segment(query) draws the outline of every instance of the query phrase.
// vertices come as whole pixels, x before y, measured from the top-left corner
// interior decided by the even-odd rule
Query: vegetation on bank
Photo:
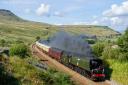
[[[128,83],[127,78],[128,80],[128,61],[126,62],[127,61],[122,61],[122,62],[118,60],[112,59],[108,59],[107,61],[110,66],[109,68],[112,69],[111,79],[116,81],[118,83],[122,85],[127,85]]]
[[[21,43],[22,44],[16,44],[12,45],[12,47],[10,49],[10,55],[12,56],[16,55],[21,57],[25,57],[27,54],[27,50],[28,52],[27,46],[25,44]]]
[[[106,70],[107,75],[110,75],[111,79],[113,79],[120,83],[124,84],[122,85],[127,85],[127,83],[128,83],[126,79],[128,78],[128,67],[127,69],[128,65],[128,29],[126,29],[125,33],[120,37],[118,38],[116,42],[99,42],[94,45],[93,46],[93,53],[100,58],[104,60],[106,65],[109,66],[109,69]],[[112,75],[111,73],[112,71]]]
[[[71,81],[69,76],[65,74],[52,69],[45,70],[41,69],[39,69],[29,63],[30,59],[31,60],[35,61],[35,59],[31,57],[25,58],[21,58],[16,56],[12,56],[6,59],[9,59],[5,61],[3,61],[4,58],[2,55],[0,58],[3,58],[1,61],[4,63],[2,66],[0,64],[0,75],[3,75],[1,76],[0,76],[0,80],[3,82],[0,82],[0,84],[5,85],[73,85],[72,81]]]
[[[0,85],[73,85],[73,83],[68,75],[61,72],[59,72],[53,69],[47,68],[48,69],[42,68],[40,67],[39,69],[38,65],[40,64],[38,60],[33,57],[31,57],[31,54],[30,54],[27,46],[23,43],[18,43],[20,44],[13,44],[10,48],[10,58],[9,56],[5,56],[5,54],[0,55],[0,63],[1,61],[0,68],[0,81],[3,81],[1,82],[0,83]]]
[[[93,52],[95,55],[101,58],[106,59],[114,59],[122,61],[127,61],[128,59],[128,54],[127,56],[128,52],[128,29],[127,29],[124,34],[120,37],[119,37],[117,41],[113,43],[114,42],[98,42],[94,45],[92,46]]]
[[[10,60],[10,64],[12,67],[12,71],[14,75],[22,84],[27,85],[69,85],[67,84],[72,85],[72,81],[71,83],[69,76],[67,76],[67,75],[56,71],[51,69],[45,71],[45,70],[36,69],[36,68],[29,64],[28,65],[28,61],[27,60],[29,59],[21,59],[17,57],[11,57]],[[18,62],[15,62],[16,61]]]

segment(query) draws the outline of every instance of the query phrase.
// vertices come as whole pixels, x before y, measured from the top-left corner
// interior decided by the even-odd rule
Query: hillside
[[[100,36],[104,36],[102,37],[106,36],[119,35],[119,33],[105,26],[91,26],[91,25],[89,26],[85,25],[81,26],[79,25],[75,26],[74,24],[74,26],[70,25],[69,27],[69,25],[65,26],[58,26],[52,25],[45,23],[35,22],[22,19],[11,12],[12,11],[1,9],[0,12],[0,40],[2,39],[6,39],[8,41],[15,41],[20,40],[30,43],[35,40],[36,37],[39,36],[42,38],[46,38],[50,36],[56,32],[61,30],[59,29],[61,28],[70,33],[77,34],[86,34]]]
[[[9,20],[14,21],[12,20],[17,21],[22,21],[24,20],[14,14],[10,11],[9,10],[1,9],[0,12],[0,18],[1,20],[0,21]]]
[[[107,26],[103,26],[91,25],[64,25],[60,27],[64,28],[64,30],[68,31],[75,34],[82,34],[93,35],[97,35],[95,36],[100,37],[113,36],[120,35],[120,33],[116,31],[115,31]]]

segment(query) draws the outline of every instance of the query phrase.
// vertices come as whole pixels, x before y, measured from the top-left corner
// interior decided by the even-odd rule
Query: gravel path
[[[111,85],[108,81],[102,82],[94,82],[90,80],[76,72],[67,67],[53,59],[47,55],[42,52],[37,48],[36,47],[34,44],[32,47],[32,50],[33,54],[43,60],[47,60],[45,61],[48,66],[56,69],[59,71],[63,72],[70,75],[71,79],[76,83],[74,84],[81,85]]]

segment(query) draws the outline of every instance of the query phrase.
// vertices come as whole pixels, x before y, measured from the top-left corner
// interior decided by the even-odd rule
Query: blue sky
[[[100,25],[106,25],[111,27],[116,30],[121,31],[125,29],[128,24],[127,25],[128,17],[128,1],[126,0],[0,0],[0,9],[6,9],[10,10],[16,14],[17,15],[25,19],[31,20],[33,21],[44,22],[52,24],[83,24]]]

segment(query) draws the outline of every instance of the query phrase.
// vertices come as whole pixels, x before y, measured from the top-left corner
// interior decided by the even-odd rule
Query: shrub
[[[127,61],[128,59],[128,53],[120,53],[119,57],[117,58],[121,61]]]
[[[128,60],[128,27],[125,32],[122,36],[118,38],[117,44],[119,45],[120,49],[120,53],[119,58],[122,62],[122,60],[125,60],[123,61]]]
[[[119,48],[113,48],[110,46],[106,46],[103,51],[102,56],[102,58],[107,59],[118,59],[119,58],[119,54],[120,52]]]
[[[6,41],[3,39],[1,41],[0,39],[0,44],[3,48],[6,44]]]
[[[36,41],[40,40],[40,37],[38,35],[36,38]]]
[[[40,74],[40,77],[43,78],[41,79],[45,81],[45,85],[73,85],[73,82],[71,81],[69,76],[67,75],[52,69],[48,69],[50,70],[47,70],[47,72],[44,72]]]
[[[117,42],[120,47],[122,52],[128,52],[128,28],[127,28],[124,34],[119,38],[118,37],[118,41]]]
[[[11,70],[7,70],[7,66],[9,66],[9,64],[7,62],[5,57],[1,56],[0,56],[2,59],[2,61],[0,61],[1,62],[3,63],[0,64],[0,85],[20,85],[20,81],[14,77],[10,71]]]
[[[14,56],[15,55],[22,57],[22,58],[26,56],[27,54],[27,50],[28,52],[27,47],[27,46],[22,43],[23,44],[16,44],[12,45],[12,47],[10,49],[10,55]]]
[[[100,42],[96,43],[97,44],[93,45],[92,49],[94,54],[99,57],[102,55],[103,50],[105,46],[104,43],[98,43]]]
[[[39,70],[34,67],[33,65],[29,64],[27,60],[25,59],[27,58],[23,59],[18,57],[10,57],[9,61],[10,59],[10,66],[7,67],[12,69],[11,70],[11,71],[15,77],[16,78],[22,83],[19,85],[44,85],[43,82],[39,77],[39,73],[41,72],[41,73],[43,72]]]

